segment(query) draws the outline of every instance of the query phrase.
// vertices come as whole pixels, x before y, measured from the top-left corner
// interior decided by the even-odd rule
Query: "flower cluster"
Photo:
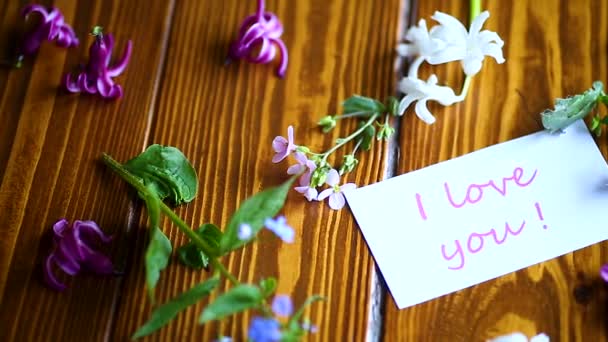
[[[286,335],[293,335],[292,331],[282,331],[281,326],[280,319],[287,319],[293,314],[294,310],[293,304],[290,297],[286,295],[276,295],[271,305],[271,311],[278,317],[265,317],[255,316],[252,320],[248,332],[248,339],[255,342],[276,342],[290,339],[285,339]],[[300,333],[305,331],[307,332],[314,333],[317,331],[317,327],[307,322],[300,323]]]
[[[230,47],[227,63],[232,60],[245,59],[251,63],[264,64],[270,63],[276,57],[277,47],[280,51],[280,64],[276,74],[280,77],[284,78],[288,62],[288,54],[286,46],[280,38],[283,32],[283,27],[277,16],[273,13],[269,12],[265,12],[265,5],[264,0],[258,0],[257,13],[247,16],[244,20],[239,29],[237,38]]]
[[[328,203],[331,208],[335,210],[341,209],[345,204],[344,192],[356,188],[356,184],[350,183],[340,185],[340,177],[339,172],[335,169],[331,168],[327,162],[327,157],[330,153],[320,154],[311,152],[309,148],[295,145],[293,127],[289,125],[288,130],[287,138],[280,136],[275,137],[272,143],[275,154],[272,159],[273,163],[279,163],[292,154],[297,164],[291,165],[286,172],[291,175],[300,175],[298,185],[295,190],[305,196],[308,201],[322,201],[328,198]],[[318,188],[324,185],[329,187],[319,193]]]
[[[111,260],[104,255],[93,249],[93,243],[97,239],[104,243],[110,242],[112,238],[104,234],[95,222],[91,221],[75,221],[71,226],[66,219],[62,219],[55,223],[53,227],[54,239],[54,250],[46,259],[44,265],[44,278],[46,283],[52,288],[60,291],[65,290],[66,286],[57,280],[53,271],[53,263],[67,274],[74,276],[83,268],[100,275],[107,275],[113,273],[113,266]]]
[[[495,59],[498,64],[504,63],[502,48],[504,43],[497,33],[486,30],[481,30],[483,25],[490,15],[488,11],[482,12],[472,20],[469,30],[457,19],[447,14],[438,11],[431,17],[440,24],[428,30],[425,19],[421,19],[417,26],[411,27],[406,34],[407,43],[400,44],[397,48],[397,52],[404,57],[415,57],[409,68],[408,75],[400,82],[399,90],[405,94],[399,105],[399,114],[402,115],[411,104],[416,101],[415,111],[419,118],[428,124],[434,123],[435,119],[426,106],[428,100],[436,101],[445,106],[464,100],[471,77],[478,73],[481,69],[485,56],[489,56]],[[461,94],[457,96],[451,87],[437,85],[437,78],[433,73],[426,83],[418,78],[418,71],[420,66],[424,61],[434,66],[454,61],[460,61],[467,80]]]

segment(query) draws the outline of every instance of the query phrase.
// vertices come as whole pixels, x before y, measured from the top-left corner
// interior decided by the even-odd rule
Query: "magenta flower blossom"
[[[110,99],[120,98],[123,94],[122,87],[114,82],[112,78],[121,74],[125,69],[129,61],[132,50],[132,41],[129,40],[122,57],[114,66],[110,66],[110,61],[114,44],[114,40],[111,34],[103,35],[100,27],[95,27],[92,34],[95,36],[95,40],[92,44],[89,51],[89,60],[83,71],[74,79],[71,74],[67,74],[64,79],[64,85],[69,92],[74,93],[85,92],[91,94],[100,94],[103,98]]]
[[[232,44],[229,51],[228,62],[244,58],[251,63],[266,64],[270,62],[275,58],[277,46],[281,54],[281,59],[277,74],[279,77],[283,78],[285,74],[288,62],[288,54],[286,46],[280,38],[283,32],[283,27],[277,16],[273,13],[264,11],[264,0],[258,0],[258,7],[256,13],[246,17],[240,27],[237,38]]]
[[[61,219],[53,225],[54,239],[54,251],[46,258],[44,266],[44,279],[48,286],[56,290],[61,291],[65,290],[66,286],[62,283],[58,281],[53,272],[53,264],[66,273],[73,276],[79,273],[82,267],[96,274],[107,275],[113,273],[113,266],[111,260],[106,256],[94,250],[91,246],[95,239],[99,239],[102,243],[107,243],[113,238],[104,234],[95,222],[91,221],[75,221],[71,226],[66,219]]]
[[[297,147],[294,143],[294,139],[293,126],[288,126],[288,137],[287,139],[281,136],[278,136],[273,139],[272,146],[275,152],[275,154],[272,159],[272,163],[279,163],[284,159],[290,154],[295,151]]]
[[[265,220],[264,224],[267,229],[271,231],[285,242],[288,243],[293,243],[295,234],[293,228],[287,224],[285,216],[280,216],[275,219],[269,218]]]
[[[56,44],[61,47],[71,47],[79,45],[79,41],[70,25],[64,23],[64,17],[60,11],[55,7],[51,7],[49,12],[44,6],[33,4],[24,7],[20,13],[26,18],[33,13],[37,13],[41,15],[42,19],[35,29],[30,32],[26,33],[21,44],[18,49],[18,53],[21,59],[25,55],[31,55],[37,51],[45,40],[52,41],[56,41]]]
[[[344,192],[352,190],[356,188],[356,185],[353,183],[349,183],[339,186],[339,182],[340,178],[339,173],[335,169],[331,169],[329,173],[326,180],[326,184],[331,187],[321,192],[318,196],[318,201],[323,201],[324,199],[329,197],[328,203],[330,207],[335,210],[339,210],[345,205],[345,201]]]
[[[600,274],[602,278],[605,282],[608,282],[608,264],[604,264],[600,269]]]

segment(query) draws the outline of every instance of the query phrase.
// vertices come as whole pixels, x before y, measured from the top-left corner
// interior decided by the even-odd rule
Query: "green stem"
[[[481,0],[470,0],[470,8],[469,21],[469,25],[481,12]]]
[[[160,203],[160,208],[163,213],[170,218],[173,223],[204,253],[213,260],[216,253],[212,252],[214,249],[173,212],[162,200]],[[107,165],[128,183],[136,189],[140,193],[149,195],[150,193],[141,180],[137,177],[133,175],[119,163],[107,154],[103,153],[102,158],[103,162]]]
[[[367,112],[352,112],[354,113],[350,113],[341,115],[337,115],[333,118],[336,120],[337,120],[354,117],[368,116],[373,113]]]
[[[381,113],[374,113],[363,126],[362,126],[356,131],[347,137],[341,140],[341,142],[337,144],[329,150],[322,154],[323,156],[323,161],[325,161],[329,155],[356,137],[360,134],[377,119],[380,114]]]
[[[211,262],[211,263],[214,267],[217,270],[222,274],[234,285],[239,285],[240,283],[237,278],[228,271],[223,264],[220,263],[217,259],[213,258],[212,257]]]

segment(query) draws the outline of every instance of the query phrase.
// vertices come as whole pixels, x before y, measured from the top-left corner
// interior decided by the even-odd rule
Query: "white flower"
[[[341,209],[345,204],[345,198],[343,193],[352,190],[356,188],[356,185],[353,183],[347,183],[340,186],[339,184],[340,178],[339,174],[335,169],[331,169],[327,175],[326,184],[330,186],[330,188],[326,189],[319,194],[317,200],[322,202],[325,198],[329,197],[328,203],[331,208],[335,210]]]
[[[549,338],[546,334],[542,333],[533,337],[528,340],[528,339],[524,334],[520,333],[514,333],[509,335],[501,336],[491,340],[488,340],[488,342],[550,342]]]
[[[482,66],[483,59],[486,55],[494,58],[497,63],[501,64],[505,62],[502,52],[502,48],[504,43],[497,33],[488,30],[480,31],[483,25],[490,15],[488,11],[481,12],[472,22],[468,32],[463,24],[455,18],[442,12],[436,11],[432,18],[441,24],[432,28],[430,34],[435,39],[439,39],[447,43],[446,47],[440,51],[430,56],[426,57],[427,62],[431,64],[440,64],[452,61],[460,60],[462,64],[464,71],[467,76],[472,76],[479,72]]]
[[[463,99],[455,95],[454,91],[450,87],[437,85],[437,78],[434,74],[429,77],[427,82],[411,77],[403,78],[399,85],[399,89],[406,95],[401,99],[398,110],[401,116],[405,111],[414,101],[418,101],[415,107],[415,112],[417,116],[427,124],[431,124],[435,122],[435,118],[426,106],[426,102],[430,100],[436,101],[445,106],[448,106]]]
[[[417,77],[418,68],[424,60],[445,48],[447,44],[440,39],[433,37],[431,33],[427,30],[426,21],[422,18],[418,23],[418,25],[410,27],[407,32],[405,38],[409,43],[399,44],[397,48],[398,54],[405,57],[412,56],[418,56],[411,64],[409,69],[408,76],[413,77]]]

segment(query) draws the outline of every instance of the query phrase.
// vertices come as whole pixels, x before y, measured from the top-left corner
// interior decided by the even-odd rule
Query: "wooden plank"
[[[133,209],[124,193],[126,187],[97,161],[101,152],[106,151],[119,158],[130,157],[142,149],[147,136],[149,115],[152,111],[157,80],[160,73],[163,40],[167,35],[171,1],[78,1],[58,0],[52,3],[63,11],[67,22],[72,23],[82,42],[78,48],[65,50],[48,43],[19,70],[1,70],[0,121],[9,123],[0,130],[0,167],[2,178],[0,194],[0,340],[11,341],[104,340],[111,324],[114,307],[121,282],[120,278],[83,276],[68,281],[70,288],[64,293],[57,293],[42,286],[42,261],[51,249],[50,228],[59,218],[96,220],[105,231],[116,235],[111,251],[118,265],[126,263],[119,247],[130,237],[126,232]],[[58,88],[64,73],[73,71],[86,58],[91,38],[88,33],[93,25],[101,25],[115,35],[118,55],[129,38],[134,40],[134,52],[128,70],[117,79],[125,87],[125,96],[119,101],[109,102],[96,97],[69,95]],[[18,11],[26,1],[3,3],[1,34],[4,38],[18,30],[23,23]]]
[[[538,113],[551,106],[554,98],[579,93],[589,88],[595,79],[608,80],[606,65],[608,60],[608,3],[601,1],[495,1],[483,1],[483,7],[492,12],[486,27],[499,33],[506,43],[504,50],[507,62],[503,66],[486,59],[482,73],[475,77],[467,99],[464,103],[446,108],[433,105],[430,109],[439,116],[436,124],[427,126],[409,113],[401,129],[401,158],[399,162],[400,174],[542,129]],[[605,288],[597,275],[600,265],[608,260],[608,243],[602,243],[488,282],[400,311],[388,294],[384,335],[385,341],[478,341],[519,330],[528,335],[546,331],[554,341],[606,341],[605,316]],[[468,10],[467,1],[419,1],[418,18],[429,18],[436,9],[467,21]],[[458,89],[463,80],[459,64],[433,68],[440,80]],[[608,141],[603,137],[597,140],[604,155],[608,156]]]
[[[334,139],[347,133],[346,126],[327,138],[313,127],[320,116],[337,111],[342,100],[355,93],[382,98],[392,94],[394,83],[393,66],[400,2],[396,0],[385,1],[381,7],[367,1],[267,1],[267,9],[277,13],[285,25],[284,40],[289,48],[290,60],[286,80],[277,79],[274,75],[276,65],[250,65],[242,62],[223,67],[229,44],[243,18],[255,10],[254,2],[185,0],[177,2],[169,47],[166,72],[162,82],[158,112],[150,142],[178,146],[192,161],[199,174],[200,193],[193,203],[177,211],[194,226],[207,222],[223,225],[241,201],[255,192],[285,180],[286,164],[273,165],[271,143],[274,136],[285,134],[288,125],[295,125],[297,143],[307,143],[315,149],[328,148]],[[265,232],[259,243],[233,255],[228,260],[229,267],[242,281],[255,282],[266,276],[279,276],[279,293],[292,294],[298,304],[315,292],[329,297],[328,302],[314,305],[309,316],[321,329],[311,340],[340,341],[362,341],[366,333],[372,259],[349,211],[333,212],[324,205],[307,203],[296,193],[291,193],[284,213],[296,230],[296,243],[286,246]],[[112,340],[125,340],[149,317],[151,306],[145,297],[142,255],[147,238],[143,229],[137,231],[136,261],[128,276]],[[213,340],[220,333],[244,340],[250,316],[239,316],[220,325],[212,324],[202,327],[195,324],[204,305],[199,304],[179,315],[176,321],[148,339],[153,340]],[[191,271],[174,261],[162,276],[157,294],[162,303],[210,275]],[[364,156],[355,178],[358,185],[379,181],[384,173],[385,148],[379,144],[374,151]],[[166,220],[162,226],[177,247],[186,241]]]

